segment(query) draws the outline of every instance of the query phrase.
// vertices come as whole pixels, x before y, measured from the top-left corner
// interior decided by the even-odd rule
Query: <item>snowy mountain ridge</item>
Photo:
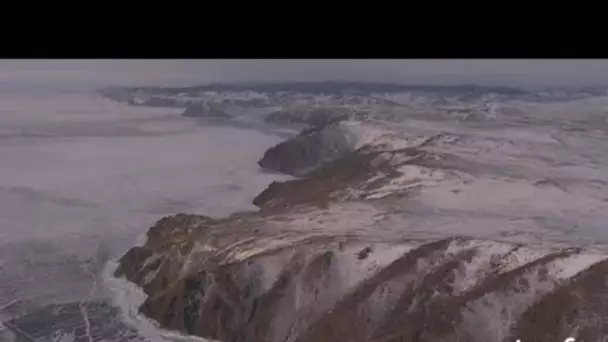
[[[147,241],[124,254],[114,274],[139,286],[145,294],[139,310],[165,328],[220,341],[320,341],[510,341],[519,338],[523,341],[562,340],[569,336],[592,341],[608,333],[601,320],[608,315],[606,290],[608,199],[608,98],[601,92],[571,90],[565,94],[540,95],[527,90],[435,87],[383,88],[384,94],[355,92],[352,85],[323,96],[317,87],[300,86],[268,85],[262,90],[246,86],[169,89],[140,89],[137,96],[150,96],[143,103],[160,95],[169,103],[179,95],[215,103],[228,113],[253,99],[264,99],[250,107],[268,109],[250,120],[263,124],[301,125],[303,130],[267,150],[258,163],[264,168],[292,175],[295,179],[272,183],[252,201],[260,210],[217,219],[195,214],[180,214],[159,220],[148,232]],[[122,90],[121,101],[130,101],[133,90]],[[231,116],[226,122],[238,122],[240,116]]]

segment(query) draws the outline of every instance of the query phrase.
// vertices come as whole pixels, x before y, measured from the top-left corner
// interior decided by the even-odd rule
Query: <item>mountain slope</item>
[[[373,341],[539,341],[562,340],[569,336],[592,341],[604,335],[605,270],[607,257],[605,224],[608,220],[608,130],[602,96],[558,102],[529,101],[529,92],[506,92],[510,99],[478,96],[460,88],[457,98],[445,102],[445,94],[434,92],[429,103],[414,96],[370,107],[369,116],[316,125],[269,149],[258,163],[264,168],[296,176],[294,180],[272,183],[253,200],[260,211],[236,214],[222,219],[183,214],[161,219],[149,230],[147,242],[128,251],[121,260],[116,275],[140,286],[148,296],[139,310],[167,328],[227,342],[238,341]],[[289,108],[309,95],[302,93],[277,95],[266,97]],[[580,115],[576,118],[562,114],[574,110]]]

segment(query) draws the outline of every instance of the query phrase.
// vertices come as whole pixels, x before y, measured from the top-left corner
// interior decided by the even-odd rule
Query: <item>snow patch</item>
[[[515,248],[512,244],[508,244],[490,241],[485,241],[471,247],[476,248],[476,253],[470,262],[464,262],[455,275],[452,285],[453,290],[455,294],[460,294],[472,288],[488,275],[493,269],[492,265],[496,262],[496,259],[502,258]]]
[[[556,279],[568,279],[572,277],[596,263],[605,260],[608,256],[600,254],[577,254],[563,259],[559,259],[552,263],[549,273]]]
[[[352,245],[346,248],[341,252],[335,253],[336,259],[336,271],[339,275],[343,290],[348,291],[364,280],[368,278],[408,252],[415,248],[415,246],[404,244],[391,244],[374,243],[370,244],[358,244]],[[366,247],[369,248],[367,256],[363,257],[363,252]]]

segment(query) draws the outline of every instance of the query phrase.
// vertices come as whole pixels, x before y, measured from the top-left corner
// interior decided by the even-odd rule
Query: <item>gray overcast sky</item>
[[[192,84],[212,82],[257,81],[291,80],[295,81],[340,80],[380,81],[406,83],[473,83],[543,85],[572,84],[608,84],[608,60],[447,60],[295,60],[0,60],[0,82],[34,81],[45,83],[83,83],[99,85],[117,84]]]

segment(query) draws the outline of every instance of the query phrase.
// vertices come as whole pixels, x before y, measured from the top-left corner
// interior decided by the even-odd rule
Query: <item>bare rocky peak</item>
[[[320,129],[305,130],[300,134],[295,137],[282,142],[267,150],[264,155],[259,161],[259,165],[264,168],[296,176],[301,176],[313,170],[323,164],[332,161],[349,152],[354,151],[357,147],[357,137],[354,132],[349,130],[347,126],[339,124],[333,124]]]
[[[382,144],[370,145],[359,143],[351,144],[350,150],[343,150],[332,159],[324,162],[317,167],[304,174],[304,178],[283,182],[273,182],[252,201],[256,206],[260,207],[263,213],[270,212],[282,212],[295,207],[304,206],[326,207],[335,202],[381,198],[388,196],[402,196],[434,177],[426,171],[424,164],[441,157],[433,152],[425,150],[425,146],[433,143],[434,137],[411,142],[410,144],[396,147]],[[299,155],[286,152],[291,161]]]
[[[577,249],[557,249],[529,248],[512,243],[466,238],[451,238],[434,240],[383,240],[368,234],[353,234],[359,229],[372,229],[377,221],[355,207],[351,214],[359,213],[347,226],[319,229],[324,225],[334,225],[343,213],[307,212],[308,221],[301,221],[303,216],[271,216],[262,221],[255,216],[221,221],[195,216],[181,215],[160,220],[144,246],[134,248],[123,257],[116,274],[140,285],[149,296],[140,310],[166,328],[221,341],[436,341],[510,341],[518,337],[536,341],[546,341],[572,335],[594,337],[605,331],[594,317],[604,317],[605,255]]]

